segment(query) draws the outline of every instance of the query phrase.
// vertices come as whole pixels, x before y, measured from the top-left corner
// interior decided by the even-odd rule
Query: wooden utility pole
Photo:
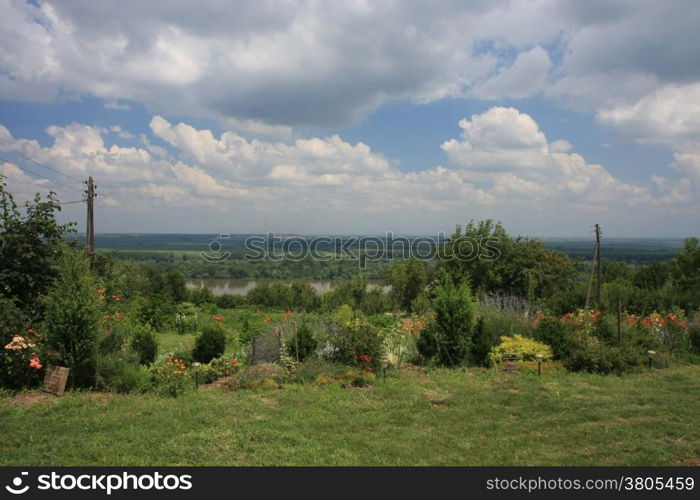
[[[599,223],[595,225],[596,245],[596,267],[597,277],[596,300],[596,305],[599,309],[601,306],[601,287],[602,283],[601,252],[601,247],[600,238],[601,232]]]
[[[91,268],[94,268],[94,256],[95,252],[94,241],[94,207],[95,187],[92,176],[90,176],[87,182],[86,200],[87,204],[87,224],[86,228],[87,250]]]
[[[595,224],[595,229],[596,243],[595,247],[593,267],[592,267],[586,294],[585,303],[585,309],[588,310],[589,308],[594,272],[597,276],[596,295],[597,306],[600,307],[601,286],[602,276],[600,255],[601,257],[600,246],[600,235],[601,233],[599,224]]]

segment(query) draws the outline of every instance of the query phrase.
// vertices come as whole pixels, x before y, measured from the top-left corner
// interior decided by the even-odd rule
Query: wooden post
[[[297,324],[296,320],[295,322],[294,320],[294,335],[295,343],[296,357],[297,363],[300,361],[299,356],[298,332]]]
[[[597,275],[596,304],[597,308],[601,309],[601,292],[602,278],[601,255],[601,247],[600,238],[601,232],[599,223],[595,225],[596,243],[596,259],[597,267],[596,265]]]
[[[86,193],[87,197],[87,222],[86,226],[87,252],[91,269],[94,269],[94,256],[95,252],[94,241],[94,207],[95,187],[92,176],[90,176],[87,182],[87,189]]]
[[[621,345],[621,332],[622,312],[622,306],[621,299],[622,298],[618,297],[617,310],[617,327],[618,345]]]

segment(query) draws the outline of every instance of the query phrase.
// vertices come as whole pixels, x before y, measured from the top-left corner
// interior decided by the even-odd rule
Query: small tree
[[[26,201],[22,214],[12,194],[7,191],[4,177],[0,174],[0,295],[14,301],[27,313],[34,316],[36,303],[40,295],[45,294],[56,275],[55,266],[57,257],[64,246],[63,237],[73,231],[73,224],[59,225],[55,217],[61,206],[54,192],[50,192],[44,201],[38,193],[32,201]]]
[[[58,352],[62,363],[71,369],[71,381],[73,385],[83,387],[91,386],[94,382],[95,377],[99,300],[94,281],[89,271],[87,259],[82,253],[68,252],[63,258],[59,267],[59,274],[53,287],[45,298],[45,325],[47,347]]]
[[[467,362],[471,356],[472,340],[475,317],[475,309],[468,282],[464,280],[457,287],[449,276],[443,275],[440,285],[435,288],[435,297],[433,303],[436,318],[422,331],[417,345],[420,353],[427,358],[434,357],[439,364],[449,366],[455,366]]]

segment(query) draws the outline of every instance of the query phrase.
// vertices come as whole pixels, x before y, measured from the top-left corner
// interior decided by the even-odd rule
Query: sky
[[[164,0],[44,1],[0,0],[0,170],[9,189],[20,201],[53,190],[64,204],[60,220],[75,220],[84,231],[85,205],[79,202],[88,175],[97,182],[96,232],[371,234],[450,234],[457,224],[488,218],[502,221],[509,233],[533,236],[588,236],[597,222],[610,237],[680,237],[700,235],[700,3],[696,1],[601,0],[343,1],[270,1],[240,2]]]

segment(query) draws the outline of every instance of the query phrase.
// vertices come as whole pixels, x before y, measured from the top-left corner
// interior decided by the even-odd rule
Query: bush
[[[158,395],[176,397],[189,389],[194,388],[194,384],[191,374],[187,368],[185,362],[172,356],[166,356],[162,361],[152,364],[149,369],[150,375],[150,390]]]
[[[157,339],[155,334],[148,326],[139,326],[134,329],[130,344],[131,350],[137,354],[139,363],[143,365],[149,365],[155,361],[157,355],[158,347]]]
[[[586,371],[594,373],[621,375],[626,372],[643,367],[647,360],[646,351],[629,344],[624,344],[620,346],[613,346],[602,343],[596,343],[587,346],[579,345],[575,346],[568,358],[564,360],[564,367],[570,371]],[[667,362],[661,354],[654,363],[666,364]]]
[[[140,366],[138,356],[134,353],[125,351],[118,353],[114,353],[98,356],[96,366],[96,388],[101,390],[120,393],[143,392],[148,388],[149,380],[149,372],[144,368]]]
[[[211,360],[208,364],[202,365],[200,374],[199,375],[199,382],[206,384],[211,383],[223,377],[230,376],[238,372],[240,366],[237,359],[225,355]]]
[[[690,325],[688,329],[688,333],[691,351],[696,354],[700,354],[700,324],[693,324],[695,325]]]
[[[212,326],[207,326],[195,340],[195,345],[192,352],[192,358],[201,363],[209,363],[212,359],[222,356],[225,350],[226,340],[225,332],[222,327]]]
[[[219,308],[224,309],[233,309],[242,305],[245,303],[245,299],[243,296],[228,294],[217,296],[214,298],[214,302]]]
[[[229,388],[234,389],[247,388],[245,389],[268,388],[279,388],[280,384],[285,381],[285,373],[282,367],[273,363],[260,363],[260,364],[249,366],[233,375],[229,378]]]
[[[474,363],[483,366],[488,366],[488,357],[489,353],[496,343],[496,338],[492,331],[486,328],[486,324],[484,318],[478,318],[472,339],[472,358]]]
[[[567,357],[571,351],[572,345],[571,333],[567,325],[557,318],[548,317],[542,319],[533,333],[535,339],[548,345],[552,348],[554,359],[563,359]]]
[[[419,351],[423,357],[429,359],[434,357],[439,364],[447,366],[455,366],[468,361],[471,356],[472,338],[474,327],[475,312],[469,286],[466,280],[456,287],[448,276],[443,278],[442,284],[435,289],[434,309],[435,317],[421,333],[417,345]]]
[[[62,259],[57,280],[54,286],[45,298],[45,326],[47,346],[59,352],[63,364],[71,370],[70,379],[75,386],[87,387],[94,385],[95,377],[98,319],[99,301],[94,285],[94,281],[89,274],[87,261],[81,253],[68,253]]]
[[[383,349],[383,339],[380,335],[378,329],[363,319],[355,319],[340,326],[338,330],[331,333],[329,340],[330,345],[329,356],[331,361],[353,366],[368,366],[375,371],[380,368],[381,360],[384,354]]]
[[[507,355],[516,355],[521,361],[534,361],[537,354],[541,354],[544,360],[551,360],[553,357],[552,349],[547,345],[532,339],[526,338],[519,335],[515,335],[512,337],[503,336],[500,340],[500,344],[494,347],[491,351],[488,358],[491,365],[496,365],[501,362],[502,358]]]
[[[313,336],[312,330],[310,326],[307,322],[303,321],[298,327],[295,334],[291,339],[287,341],[286,347],[289,354],[295,359],[302,361],[310,357],[315,351],[317,346],[317,342]]]

